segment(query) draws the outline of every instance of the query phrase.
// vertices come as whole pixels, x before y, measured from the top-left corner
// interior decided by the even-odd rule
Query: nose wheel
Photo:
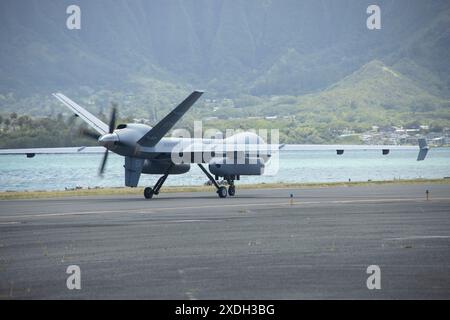
[[[217,190],[217,192],[220,198],[226,198],[227,196],[227,191],[226,187],[222,186]]]
[[[235,185],[233,184],[231,184],[228,189],[228,192],[229,196],[234,196],[235,194],[235,190],[236,192],[235,187]]]

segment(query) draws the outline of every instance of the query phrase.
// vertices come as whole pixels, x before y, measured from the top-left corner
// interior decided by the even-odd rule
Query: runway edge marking
[[[254,203],[230,204],[221,204],[222,208],[232,207],[271,206],[291,207],[315,204],[334,204],[357,203],[402,202],[409,201],[420,202],[429,202],[430,200],[411,198],[389,198],[385,199],[369,199],[347,200],[317,201],[297,201],[292,204],[287,202],[276,202]],[[0,219],[40,218],[72,216],[80,215],[99,214],[123,214],[125,210],[105,210],[103,211],[70,212],[56,213],[42,213],[7,216],[0,216]],[[138,209],[126,210],[126,213],[148,214],[162,211],[194,209],[200,209],[217,208],[217,205],[207,205],[203,206],[189,206],[177,207],[155,208],[148,210]],[[450,198],[434,198],[430,201],[450,201]]]

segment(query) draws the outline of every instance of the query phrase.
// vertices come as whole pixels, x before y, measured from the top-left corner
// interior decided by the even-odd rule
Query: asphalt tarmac
[[[163,193],[151,200],[145,200],[142,195],[0,201],[0,299],[137,299],[440,299],[450,299],[450,185],[391,185],[302,189],[278,189],[238,190],[235,198],[219,199],[213,190],[209,193]],[[66,268],[76,264],[81,270],[81,289],[68,290]],[[369,265],[379,265],[381,289],[368,290],[367,283]],[[426,190],[431,191],[426,201]]]

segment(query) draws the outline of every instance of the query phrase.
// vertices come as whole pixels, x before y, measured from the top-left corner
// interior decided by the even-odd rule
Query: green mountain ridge
[[[365,127],[374,124],[423,122],[449,126],[450,70],[450,2],[443,0],[378,0],[382,13],[382,30],[370,31],[366,26],[368,0],[292,0],[276,1],[236,0],[130,1],[118,0],[107,7],[96,1],[82,0],[66,1],[7,0],[0,2],[1,36],[0,60],[0,114],[16,113],[37,116],[53,116],[70,113],[50,95],[56,91],[62,92],[95,113],[108,114],[111,101],[119,102],[122,117],[158,120],[193,89],[204,89],[206,93],[185,120],[216,117],[221,120],[264,116],[295,117],[295,126],[316,126],[322,130],[332,127]],[[82,11],[82,29],[75,31],[65,28],[67,4],[78,4]]]
[[[320,114],[321,111],[333,114],[334,122],[346,121],[349,125],[353,122],[358,123],[365,123],[375,125],[400,125],[416,121],[421,121],[425,124],[430,124],[436,121],[442,121],[448,123],[450,119],[450,100],[444,99],[429,92],[415,81],[410,79],[406,76],[393,68],[387,66],[380,61],[374,60],[365,65],[355,72],[321,92],[300,97],[298,104],[300,105],[298,113],[303,114],[311,109]]]
[[[421,86],[422,84],[412,80],[393,68],[387,66],[379,60],[374,60],[363,66],[357,71],[339,81],[322,92],[320,96],[331,100],[333,99],[335,103],[343,105],[342,98],[358,106],[371,107],[382,107],[385,109],[406,108],[427,111],[440,106],[447,102],[440,97],[429,92]]]

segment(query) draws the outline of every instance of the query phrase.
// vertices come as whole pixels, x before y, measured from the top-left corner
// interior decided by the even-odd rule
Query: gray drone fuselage
[[[166,137],[161,139],[154,147],[142,146],[135,143],[153,129],[145,124],[132,124],[119,125],[113,133],[104,135],[99,139],[99,143],[109,150],[126,158],[125,165],[127,186],[137,186],[139,173],[148,174],[182,174],[188,172],[192,163],[208,163],[210,172],[218,176],[262,175],[265,163],[271,156],[271,151],[261,138],[250,132],[244,132],[225,139],[210,139]]]

